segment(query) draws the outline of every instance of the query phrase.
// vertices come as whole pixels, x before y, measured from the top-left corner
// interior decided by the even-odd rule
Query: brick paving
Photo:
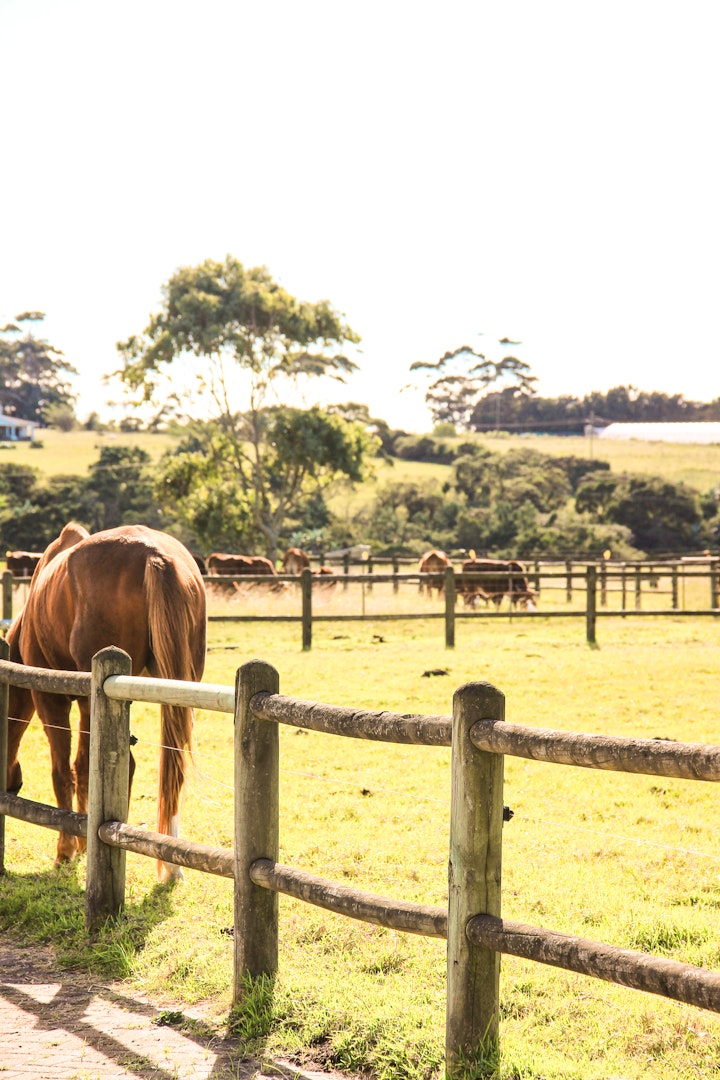
[[[293,1077],[311,1080],[351,1080],[336,1073],[299,1069],[286,1062],[255,1062],[245,1059],[237,1040],[222,1038],[201,1018],[179,1005],[173,1016],[166,1005],[157,1006],[139,996],[128,996],[119,984],[108,985],[90,975],[59,970],[50,948],[0,943],[0,1080],[162,1080],[275,1080]]]

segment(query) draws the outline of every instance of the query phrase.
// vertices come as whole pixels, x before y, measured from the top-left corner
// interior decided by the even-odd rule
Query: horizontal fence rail
[[[252,881],[264,888],[283,893],[333,912],[390,929],[439,938],[447,938],[447,909],[409,903],[378,896],[332,882],[299,870],[276,864],[270,860],[260,859],[251,864],[249,873]]]
[[[664,739],[634,739],[572,733],[506,723],[498,724],[492,721],[480,720],[470,730],[471,741],[480,750],[546,762],[590,768],[708,781],[720,781],[720,747],[703,744],[686,744]]]
[[[543,929],[480,914],[470,920],[466,929],[469,939],[479,947],[509,954],[647,992],[720,1013],[720,974],[686,964]]]
[[[406,715],[325,705],[320,703],[285,697],[278,694],[259,693],[252,698],[250,703],[253,714],[258,718],[336,735],[394,743],[446,746],[451,745],[452,717]]]

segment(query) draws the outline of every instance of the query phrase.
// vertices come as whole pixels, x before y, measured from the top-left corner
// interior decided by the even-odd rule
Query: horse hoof
[[[175,864],[169,863],[161,863],[158,868],[159,878],[162,884],[172,884],[184,881],[184,875],[181,867]]]

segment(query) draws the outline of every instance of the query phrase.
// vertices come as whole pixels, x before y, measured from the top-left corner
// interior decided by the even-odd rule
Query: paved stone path
[[[287,1062],[259,1063],[245,1060],[237,1040],[221,1038],[207,1023],[179,1005],[175,1014],[138,996],[128,996],[118,984],[109,985],[90,975],[59,970],[51,949],[0,943],[0,1080],[163,1080],[267,1080],[293,1077],[314,1080],[350,1080],[334,1073],[298,1069]]]

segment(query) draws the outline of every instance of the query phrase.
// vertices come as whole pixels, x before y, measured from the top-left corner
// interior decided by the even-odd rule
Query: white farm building
[[[619,422],[610,424],[604,428],[597,430],[597,434],[601,439],[622,440],[634,439],[648,441],[705,444],[720,443],[720,422]]]

